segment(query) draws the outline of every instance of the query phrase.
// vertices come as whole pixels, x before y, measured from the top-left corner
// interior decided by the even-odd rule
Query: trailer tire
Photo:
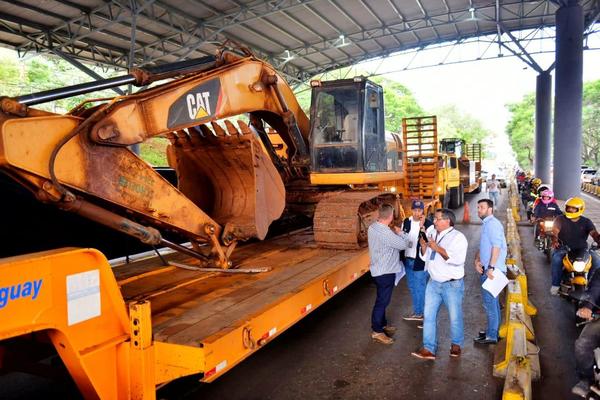
[[[440,197],[441,208],[448,208],[451,198],[451,194],[449,190],[447,189],[446,188],[445,194],[441,196]]]
[[[451,188],[449,191],[449,197],[448,204],[449,208],[454,209],[458,208],[460,205],[460,197],[459,188],[461,187],[454,187],[456,188]]]

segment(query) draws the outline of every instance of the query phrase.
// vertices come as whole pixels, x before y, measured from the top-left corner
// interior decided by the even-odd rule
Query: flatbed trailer
[[[52,343],[85,398],[154,399],[157,387],[180,377],[198,374],[202,382],[211,382],[269,342],[368,271],[369,258],[367,249],[337,250],[316,247],[311,229],[305,229],[271,239],[242,246],[233,256],[234,265],[242,269],[266,268],[270,271],[252,274],[221,271],[192,271],[194,261],[179,253],[164,255],[165,260],[179,265],[166,265],[156,256],[112,268],[102,253],[92,249],[63,249],[0,259],[0,321],[0,365],[9,370],[15,351],[10,348],[18,343]],[[28,282],[31,287],[30,294],[25,292],[11,300],[11,291],[18,286],[23,290]],[[21,350],[19,357],[35,361],[35,354],[24,355]],[[4,292],[8,293],[6,302],[2,302]]]

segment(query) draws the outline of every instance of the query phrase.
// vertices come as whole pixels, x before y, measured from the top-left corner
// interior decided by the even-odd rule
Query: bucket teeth
[[[240,129],[238,130],[244,135],[253,133],[249,127],[244,121],[240,120],[237,121],[237,122]]]
[[[181,146],[182,148],[186,149],[191,147],[191,143],[190,138],[186,131],[182,130],[176,132],[177,141],[177,145]]]
[[[211,121],[211,125],[213,129],[215,134],[220,137],[225,136],[227,135],[225,131],[219,124],[214,121]]]
[[[225,120],[224,122],[228,133],[232,136],[239,136],[240,134],[240,133],[234,125],[229,120]]]
[[[203,124],[199,126],[199,129],[202,135],[203,139],[208,139],[213,138],[216,136],[213,130],[212,130],[206,125]]]
[[[194,147],[202,145],[204,141],[204,136],[202,130],[198,127],[193,127],[188,129],[188,133],[191,140],[191,143]]]

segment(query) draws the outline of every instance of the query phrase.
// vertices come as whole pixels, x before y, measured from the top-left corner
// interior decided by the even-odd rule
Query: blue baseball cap
[[[423,202],[418,200],[414,200],[412,203],[412,209],[419,209],[424,210],[424,204]]]

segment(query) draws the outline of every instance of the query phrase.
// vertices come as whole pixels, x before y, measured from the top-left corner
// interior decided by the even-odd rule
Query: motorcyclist
[[[545,219],[550,218],[554,218],[562,214],[562,212],[554,197],[553,191],[549,189],[546,189],[541,192],[540,197],[536,200],[537,204],[533,207],[533,217],[535,221],[534,230],[534,236],[537,245],[539,230],[540,232],[540,225]],[[545,233],[541,230],[542,235]]]
[[[565,205],[565,213],[555,219],[553,229],[552,246],[554,250],[552,254],[552,285],[550,291],[552,295],[558,295],[562,274],[563,265],[562,260],[568,250],[576,250],[587,249],[587,242],[588,236],[592,237],[596,243],[600,244],[600,236],[591,220],[583,216],[585,209],[585,203],[580,197],[573,197],[568,199]],[[592,266],[587,276],[591,277],[600,265],[600,258],[593,250],[590,255],[592,259]]]
[[[572,393],[585,398],[590,390],[590,385],[593,381],[594,377],[593,367],[595,362],[594,351],[600,344],[600,322],[591,322],[586,324],[575,343],[575,351],[576,371],[579,381],[572,389]],[[600,273],[592,276],[586,292],[577,314],[580,317],[589,321],[593,320],[593,310],[597,309],[597,306],[600,302]]]
[[[530,210],[528,207],[528,203],[536,200],[538,196],[538,188],[542,183],[541,179],[537,178],[533,178],[530,182],[529,186],[525,187],[522,193],[522,200],[524,205],[527,209],[527,217],[530,221],[532,217],[532,207]]]

